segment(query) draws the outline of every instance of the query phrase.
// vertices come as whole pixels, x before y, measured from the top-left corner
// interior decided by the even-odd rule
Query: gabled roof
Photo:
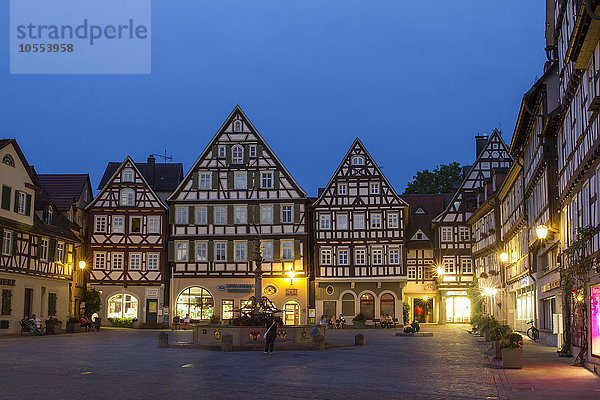
[[[77,202],[81,196],[87,184],[90,189],[92,188],[88,174],[37,174],[38,180],[40,185],[52,200],[58,209],[64,212],[69,210],[73,203]],[[90,192],[90,198],[92,197]]]
[[[172,192],[176,189],[183,178],[183,165],[180,163],[155,163],[154,170],[154,179],[150,176],[150,172],[148,168],[148,163],[142,163],[134,162],[139,171],[155,192]],[[109,162],[101,179],[97,189],[101,191],[122,164],[122,162]]]
[[[404,201],[409,204],[410,214],[406,230],[406,236],[410,241],[419,230],[424,233],[431,242],[434,238],[434,231],[432,227],[432,220],[444,210],[452,196],[447,194],[411,194],[401,196]],[[426,210],[426,214],[413,213],[420,208]]]
[[[28,162],[18,144],[15,138],[9,138],[7,139],[0,139],[0,150],[9,145],[9,144],[13,144],[14,147],[22,163],[34,185],[38,186],[37,178],[35,173]]]
[[[65,216],[53,201],[48,193],[42,185],[36,194],[34,207],[35,211],[40,211],[43,216],[50,205],[57,211],[54,219],[53,224],[46,224],[39,216],[37,212],[34,212],[33,220],[35,229],[38,233],[51,236],[58,236],[65,239],[76,241],[79,239],[73,234],[71,227],[71,223]]]

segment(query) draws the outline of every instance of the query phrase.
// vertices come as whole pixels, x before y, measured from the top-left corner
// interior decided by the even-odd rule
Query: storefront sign
[[[524,276],[519,282],[519,287],[522,288],[529,286],[531,284],[529,276]]]
[[[277,287],[276,287],[273,285],[268,285],[263,289],[263,293],[268,296],[271,295],[273,295],[277,293]]]
[[[560,287],[560,280],[556,280],[542,286],[542,292],[547,292],[557,288]]]
[[[159,296],[159,288],[146,288],[146,298],[158,298]]]
[[[0,285],[5,286],[16,286],[16,280],[12,279],[8,279],[0,278]]]
[[[467,291],[447,291],[446,294],[448,296],[467,296]]]
[[[254,284],[226,284],[226,288],[227,292],[232,293],[253,293],[254,291]]]
[[[286,289],[286,296],[297,296],[298,294],[298,289]]]

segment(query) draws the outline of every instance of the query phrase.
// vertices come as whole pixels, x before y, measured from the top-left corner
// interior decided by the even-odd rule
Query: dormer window
[[[128,169],[124,169],[121,175],[121,178],[122,182],[134,182],[134,173],[132,169],[126,168]]]
[[[50,205],[47,210],[46,216],[46,220],[45,223],[49,225],[52,224],[52,223],[54,216],[53,217],[54,212],[52,207]]]
[[[234,132],[242,132],[242,122],[239,120],[238,120],[234,122]]]
[[[351,160],[351,164],[354,166],[364,166],[365,164],[365,160],[363,156],[353,156]]]
[[[242,146],[240,145],[234,145],[232,149],[232,163],[237,164],[242,164],[244,160],[244,150]]]
[[[13,167],[15,166],[13,157],[11,155],[7,154],[5,155],[4,156],[2,162],[7,165]]]
[[[135,191],[132,189],[123,189],[120,194],[120,205],[123,206],[134,206],[135,204]]]

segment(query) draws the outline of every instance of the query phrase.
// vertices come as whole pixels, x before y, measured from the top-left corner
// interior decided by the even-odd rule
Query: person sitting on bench
[[[86,331],[95,330],[95,325],[90,321],[82,314],[79,319],[81,327],[85,327],[86,329]]]

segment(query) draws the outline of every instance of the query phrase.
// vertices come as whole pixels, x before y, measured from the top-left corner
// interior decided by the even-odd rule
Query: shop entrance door
[[[452,296],[447,298],[446,299],[446,310],[447,322],[464,323],[470,321],[471,307],[470,300],[466,297]]]
[[[425,297],[423,298],[415,298],[413,301],[413,315],[416,320],[421,323],[432,323],[433,321],[434,299]]]
[[[146,303],[146,323],[154,324],[157,323],[158,301],[157,299],[148,299]]]
[[[300,308],[298,304],[294,302],[288,302],[284,304],[284,325],[300,325]]]

